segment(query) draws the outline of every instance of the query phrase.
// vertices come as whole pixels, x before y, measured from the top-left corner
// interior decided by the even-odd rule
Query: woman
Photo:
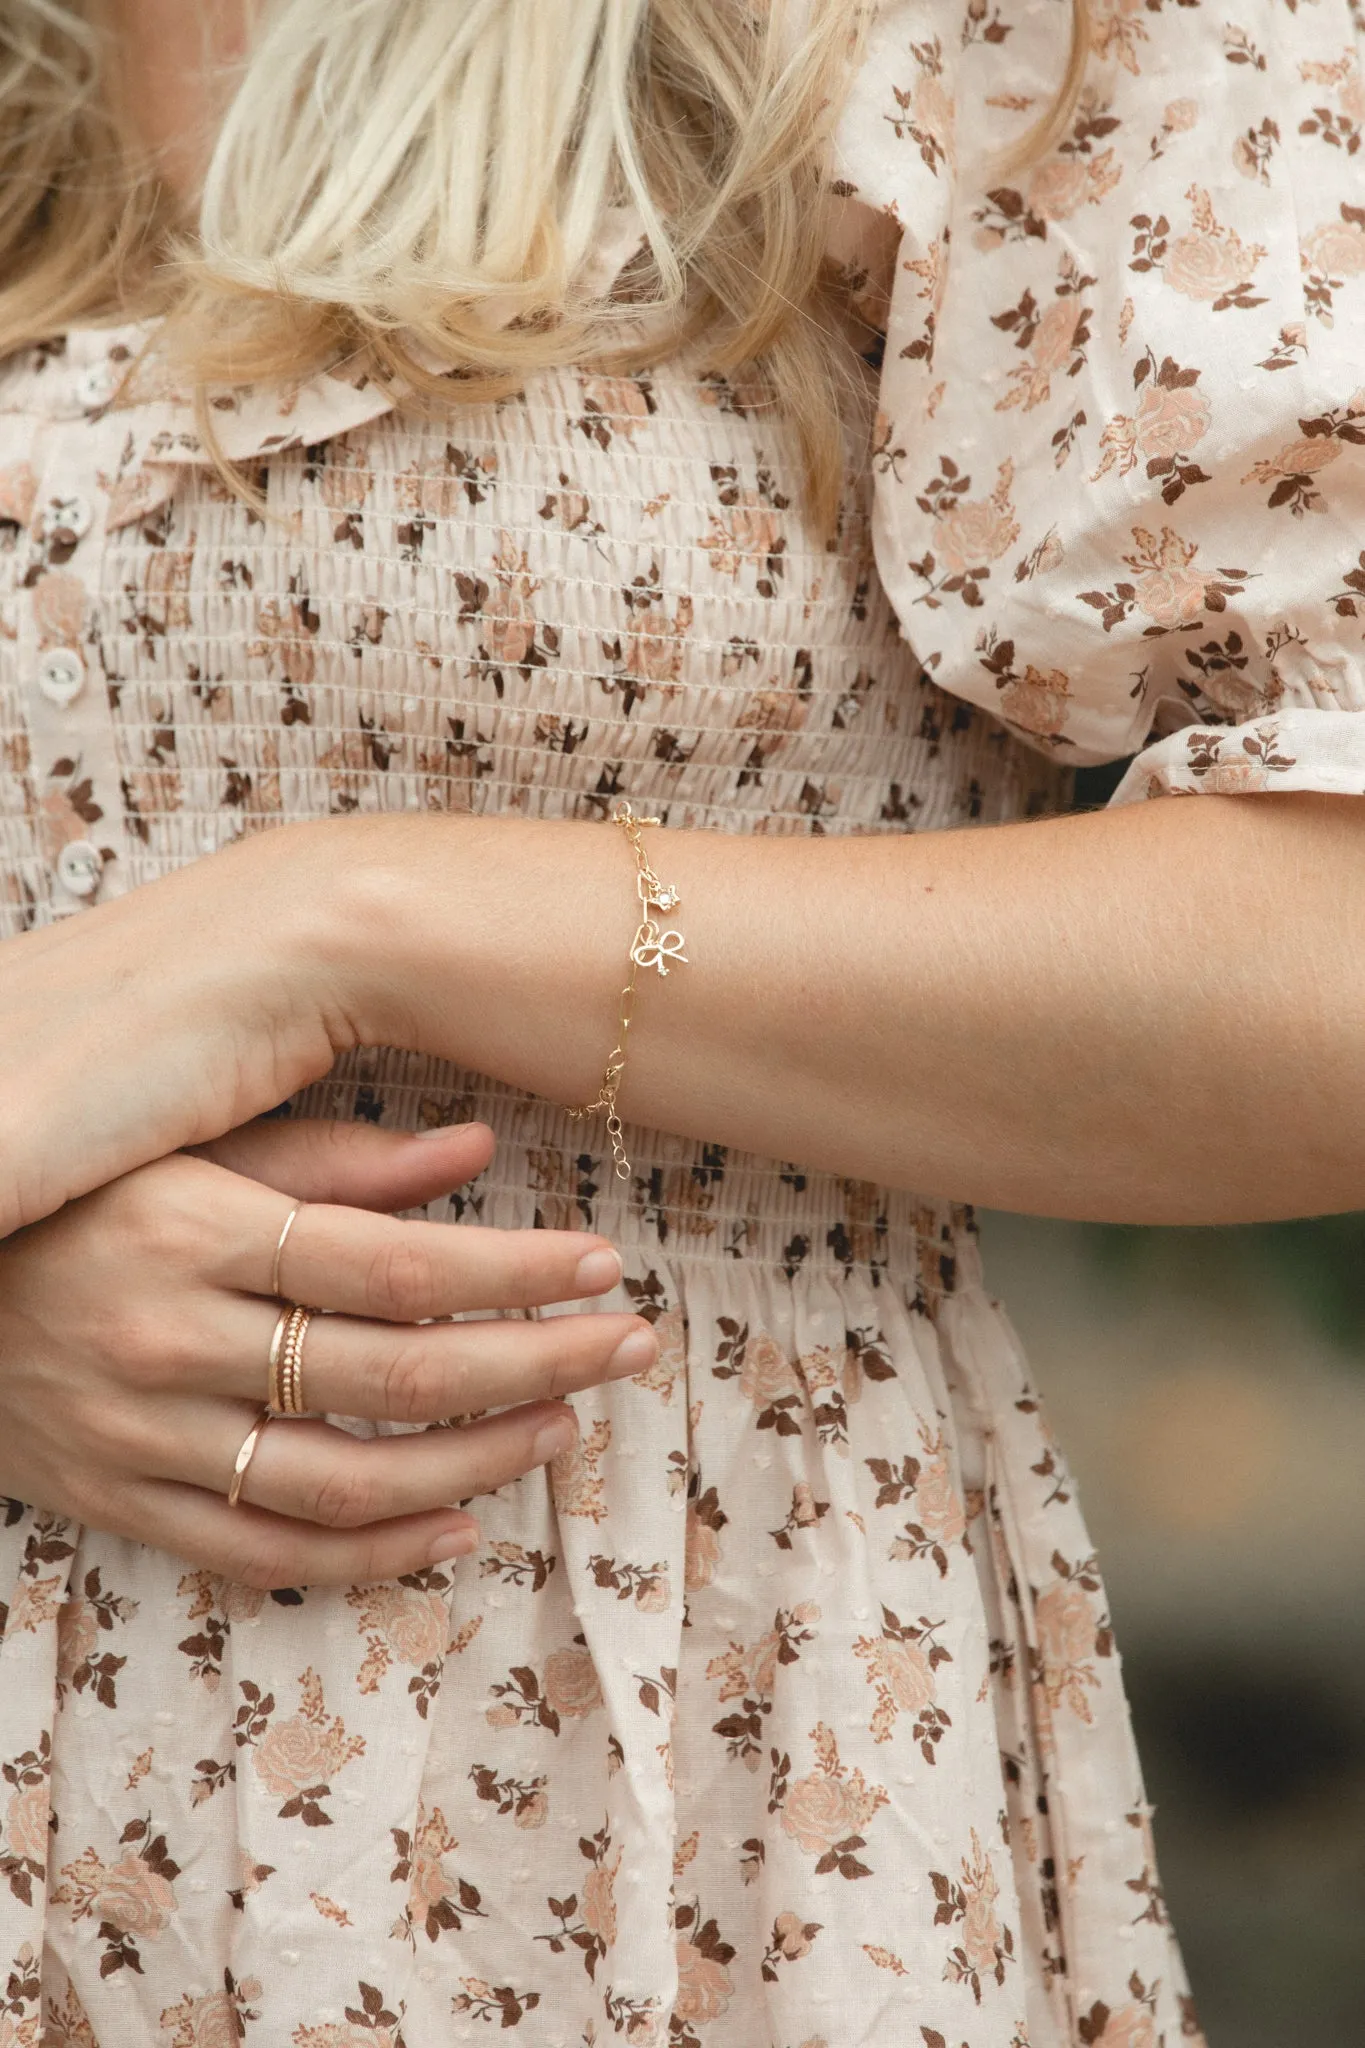
[[[354,0],[247,8],[9,0],[3,12],[3,490],[0,1396],[3,2023],[13,2041],[433,2048],[502,2027],[535,2044],[1167,2048],[1198,2033],[1163,1905],[1103,1595],[1070,1481],[975,1251],[970,1201],[1075,1217],[1211,1222],[1363,1205],[1359,462],[1365,215],[1354,201],[1362,84],[1346,6],[1060,10],[888,0],[852,33],[838,4],[747,11],[731,0]],[[1060,816],[1070,767],[1141,750],[1107,811]]]

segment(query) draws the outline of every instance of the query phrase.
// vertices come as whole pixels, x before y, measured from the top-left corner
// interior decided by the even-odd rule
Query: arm
[[[841,839],[651,832],[651,859],[679,890],[689,963],[667,979],[643,973],[621,1103],[625,1119],[947,1197],[1078,1218],[1211,1223],[1365,1207],[1365,827],[1356,800],[1307,794],[1168,802],[981,830]],[[437,1052],[566,1104],[593,1096],[611,1043],[633,921],[632,861],[619,832],[585,824],[397,817],[343,822],[351,852],[336,867],[352,940],[344,981],[356,1036]]]

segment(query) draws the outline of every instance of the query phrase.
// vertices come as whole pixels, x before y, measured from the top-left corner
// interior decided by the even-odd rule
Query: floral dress
[[[1346,4],[1095,5],[1097,51],[1070,135],[1014,180],[958,159],[959,141],[1028,123],[1060,67],[1060,5],[883,6],[840,133],[838,257],[887,344],[850,438],[841,525],[828,545],[803,520],[793,442],[756,381],[721,379],[693,357],[630,378],[547,372],[516,399],[425,423],[402,416],[364,374],[213,397],[220,440],[266,491],[265,520],[222,488],[185,398],[149,364],[119,391],[141,329],[80,330],[0,371],[0,936],[68,915],[281,821],[388,808],[604,819],[622,795],[688,830],[838,833],[966,828],[1057,809],[1070,763],[1138,754],[1118,797],[1271,787],[1363,790],[1360,344],[1365,214],[1351,199],[1365,96]],[[499,1136],[493,1166],[432,1215],[502,1226],[593,1227],[622,1247],[625,1305],[655,1324],[660,1360],[640,1378],[578,1395],[579,1444],[480,1503],[481,1550],[395,1583],[262,1594],[14,1501],[0,1529],[0,2042],[7,2048],[438,2048],[503,2032],[544,2048],[1170,2048],[1199,2036],[1164,1908],[1103,1589],[1070,1480],[1007,1319],[984,1285],[969,1210],[651,1131],[628,1132],[633,1179],[618,1186],[602,1134],[532,1097],[430,1060],[385,1050],[350,1057],[298,1107],[414,1129],[479,1115]]]

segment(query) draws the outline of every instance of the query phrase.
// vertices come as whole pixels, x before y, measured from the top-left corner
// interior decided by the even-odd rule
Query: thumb
[[[447,1193],[483,1170],[493,1155],[495,1140],[488,1126],[477,1123],[440,1127],[417,1135],[380,1128],[364,1123],[266,1118],[242,1126],[190,1152],[301,1201],[330,1203],[391,1213],[424,1204]]]

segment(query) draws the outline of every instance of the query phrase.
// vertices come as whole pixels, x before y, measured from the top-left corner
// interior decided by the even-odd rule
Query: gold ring
[[[272,1336],[268,1360],[268,1406],[275,1415],[285,1413],[280,1369],[283,1344],[286,1329],[293,1311],[294,1304],[285,1304],[277,1319]]]
[[[238,1451],[227,1495],[227,1506],[237,1507],[247,1471],[265,1428],[272,1418],[271,1411],[266,1408],[256,1419]]]
[[[296,1304],[288,1306],[272,1342],[272,1395],[278,1390],[277,1412],[296,1415],[307,1412],[303,1392],[303,1349],[309,1325],[315,1313],[311,1308]],[[278,1342],[278,1357],[276,1361],[276,1342]]]
[[[286,1242],[298,1214],[301,1205],[295,1205],[290,1211],[281,1229],[275,1250],[272,1267],[270,1294],[276,1297],[280,1297],[280,1274],[282,1257]]]

